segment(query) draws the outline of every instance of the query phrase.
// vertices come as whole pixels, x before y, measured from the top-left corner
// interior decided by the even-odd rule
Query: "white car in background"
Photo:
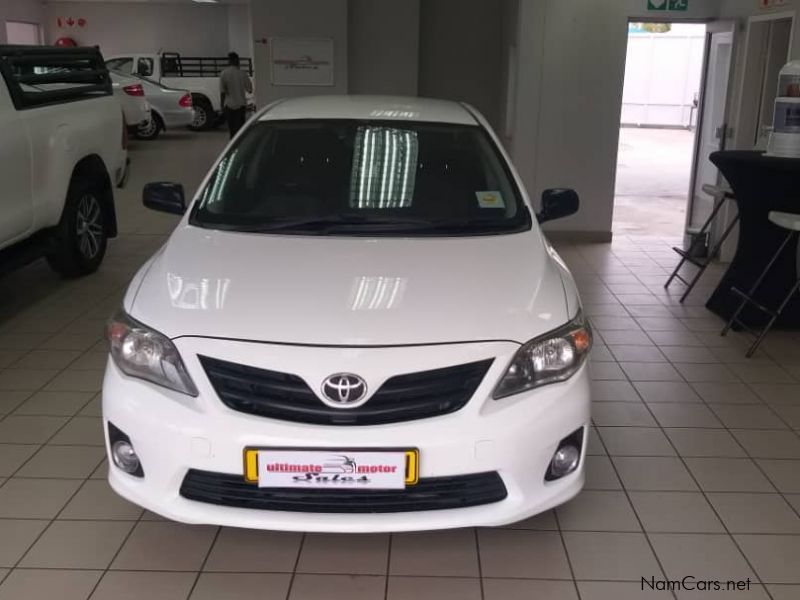
[[[161,130],[188,127],[193,122],[194,114],[191,94],[186,90],[171,88],[145,78],[134,76],[129,76],[110,70],[112,81],[124,90],[133,89],[137,86],[141,88],[149,105],[151,117],[147,122],[141,123],[136,127],[135,134],[140,139],[151,140],[157,138]]]
[[[286,99],[259,112],[237,135],[208,174],[188,211],[180,184],[156,183],[144,187],[144,204],[151,208],[184,216],[167,242],[137,273],[108,329],[111,346],[102,392],[110,484],[120,495],[158,514],[183,522],[298,531],[374,532],[502,525],[521,520],[570,500],[582,488],[590,415],[588,356],[593,341],[573,278],[536,223],[577,212],[579,199],[573,190],[548,190],[536,219],[518,175],[483,117],[469,106],[441,100],[357,96]]]
[[[145,96],[144,88],[140,82],[130,80],[130,78],[115,78],[114,73],[110,71],[111,75],[113,93],[121,105],[125,123],[130,132],[135,132],[139,126],[149,123],[152,117],[150,105]]]

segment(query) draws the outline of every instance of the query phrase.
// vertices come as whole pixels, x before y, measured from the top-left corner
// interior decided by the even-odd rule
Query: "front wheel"
[[[57,272],[67,277],[76,277],[94,272],[101,265],[107,246],[107,235],[105,227],[105,211],[102,199],[104,192],[103,186],[94,181],[77,178],[71,186],[62,216],[54,237],[55,249],[45,257],[50,266]]]

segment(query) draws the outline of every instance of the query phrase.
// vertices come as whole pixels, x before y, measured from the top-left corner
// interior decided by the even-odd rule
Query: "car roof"
[[[260,120],[334,119],[364,119],[410,121],[473,125],[477,125],[478,121],[471,111],[463,104],[453,101],[412,97],[353,95],[314,96],[286,99],[279,101],[261,115]]]

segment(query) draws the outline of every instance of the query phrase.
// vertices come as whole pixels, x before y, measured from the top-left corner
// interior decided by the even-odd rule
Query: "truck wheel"
[[[91,179],[78,177],[71,183],[61,220],[55,231],[54,240],[55,244],[54,249],[46,258],[50,266],[61,275],[68,277],[76,277],[94,272],[101,265],[107,246],[107,233],[105,227],[105,212],[103,198],[105,193],[104,186],[96,177]]]
[[[153,140],[157,138],[160,133],[164,128],[162,120],[156,113],[152,113],[152,117],[146,124],[138,126],[135,134],[138,139],[147,140]]]
[[[213,109],[209,101],[202,98],[195,101],[194,106],[194,118],[192,122],[189,126],[189,129],[193,131],[201,131],[210,128],[213,122],[215,117]]]

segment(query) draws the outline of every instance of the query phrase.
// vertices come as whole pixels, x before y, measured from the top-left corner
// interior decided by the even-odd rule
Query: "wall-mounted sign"
[[[648,0],[647,5],[647,11],[687,11],[689,0]]]
[[[274,37],[269,39],[271,67],[271,84],[278,86],[334,86],[334,43],[332,38],[282,38]]]
[[[789,4],[789,0],[759,0],[759,7],[762,9],[768,9],[772,8],[785,6]]]
[[[57,17],[56,21],[59,28],[85,27],[87,23],[86,19],[81,17],[77,18],[71,17]]]

